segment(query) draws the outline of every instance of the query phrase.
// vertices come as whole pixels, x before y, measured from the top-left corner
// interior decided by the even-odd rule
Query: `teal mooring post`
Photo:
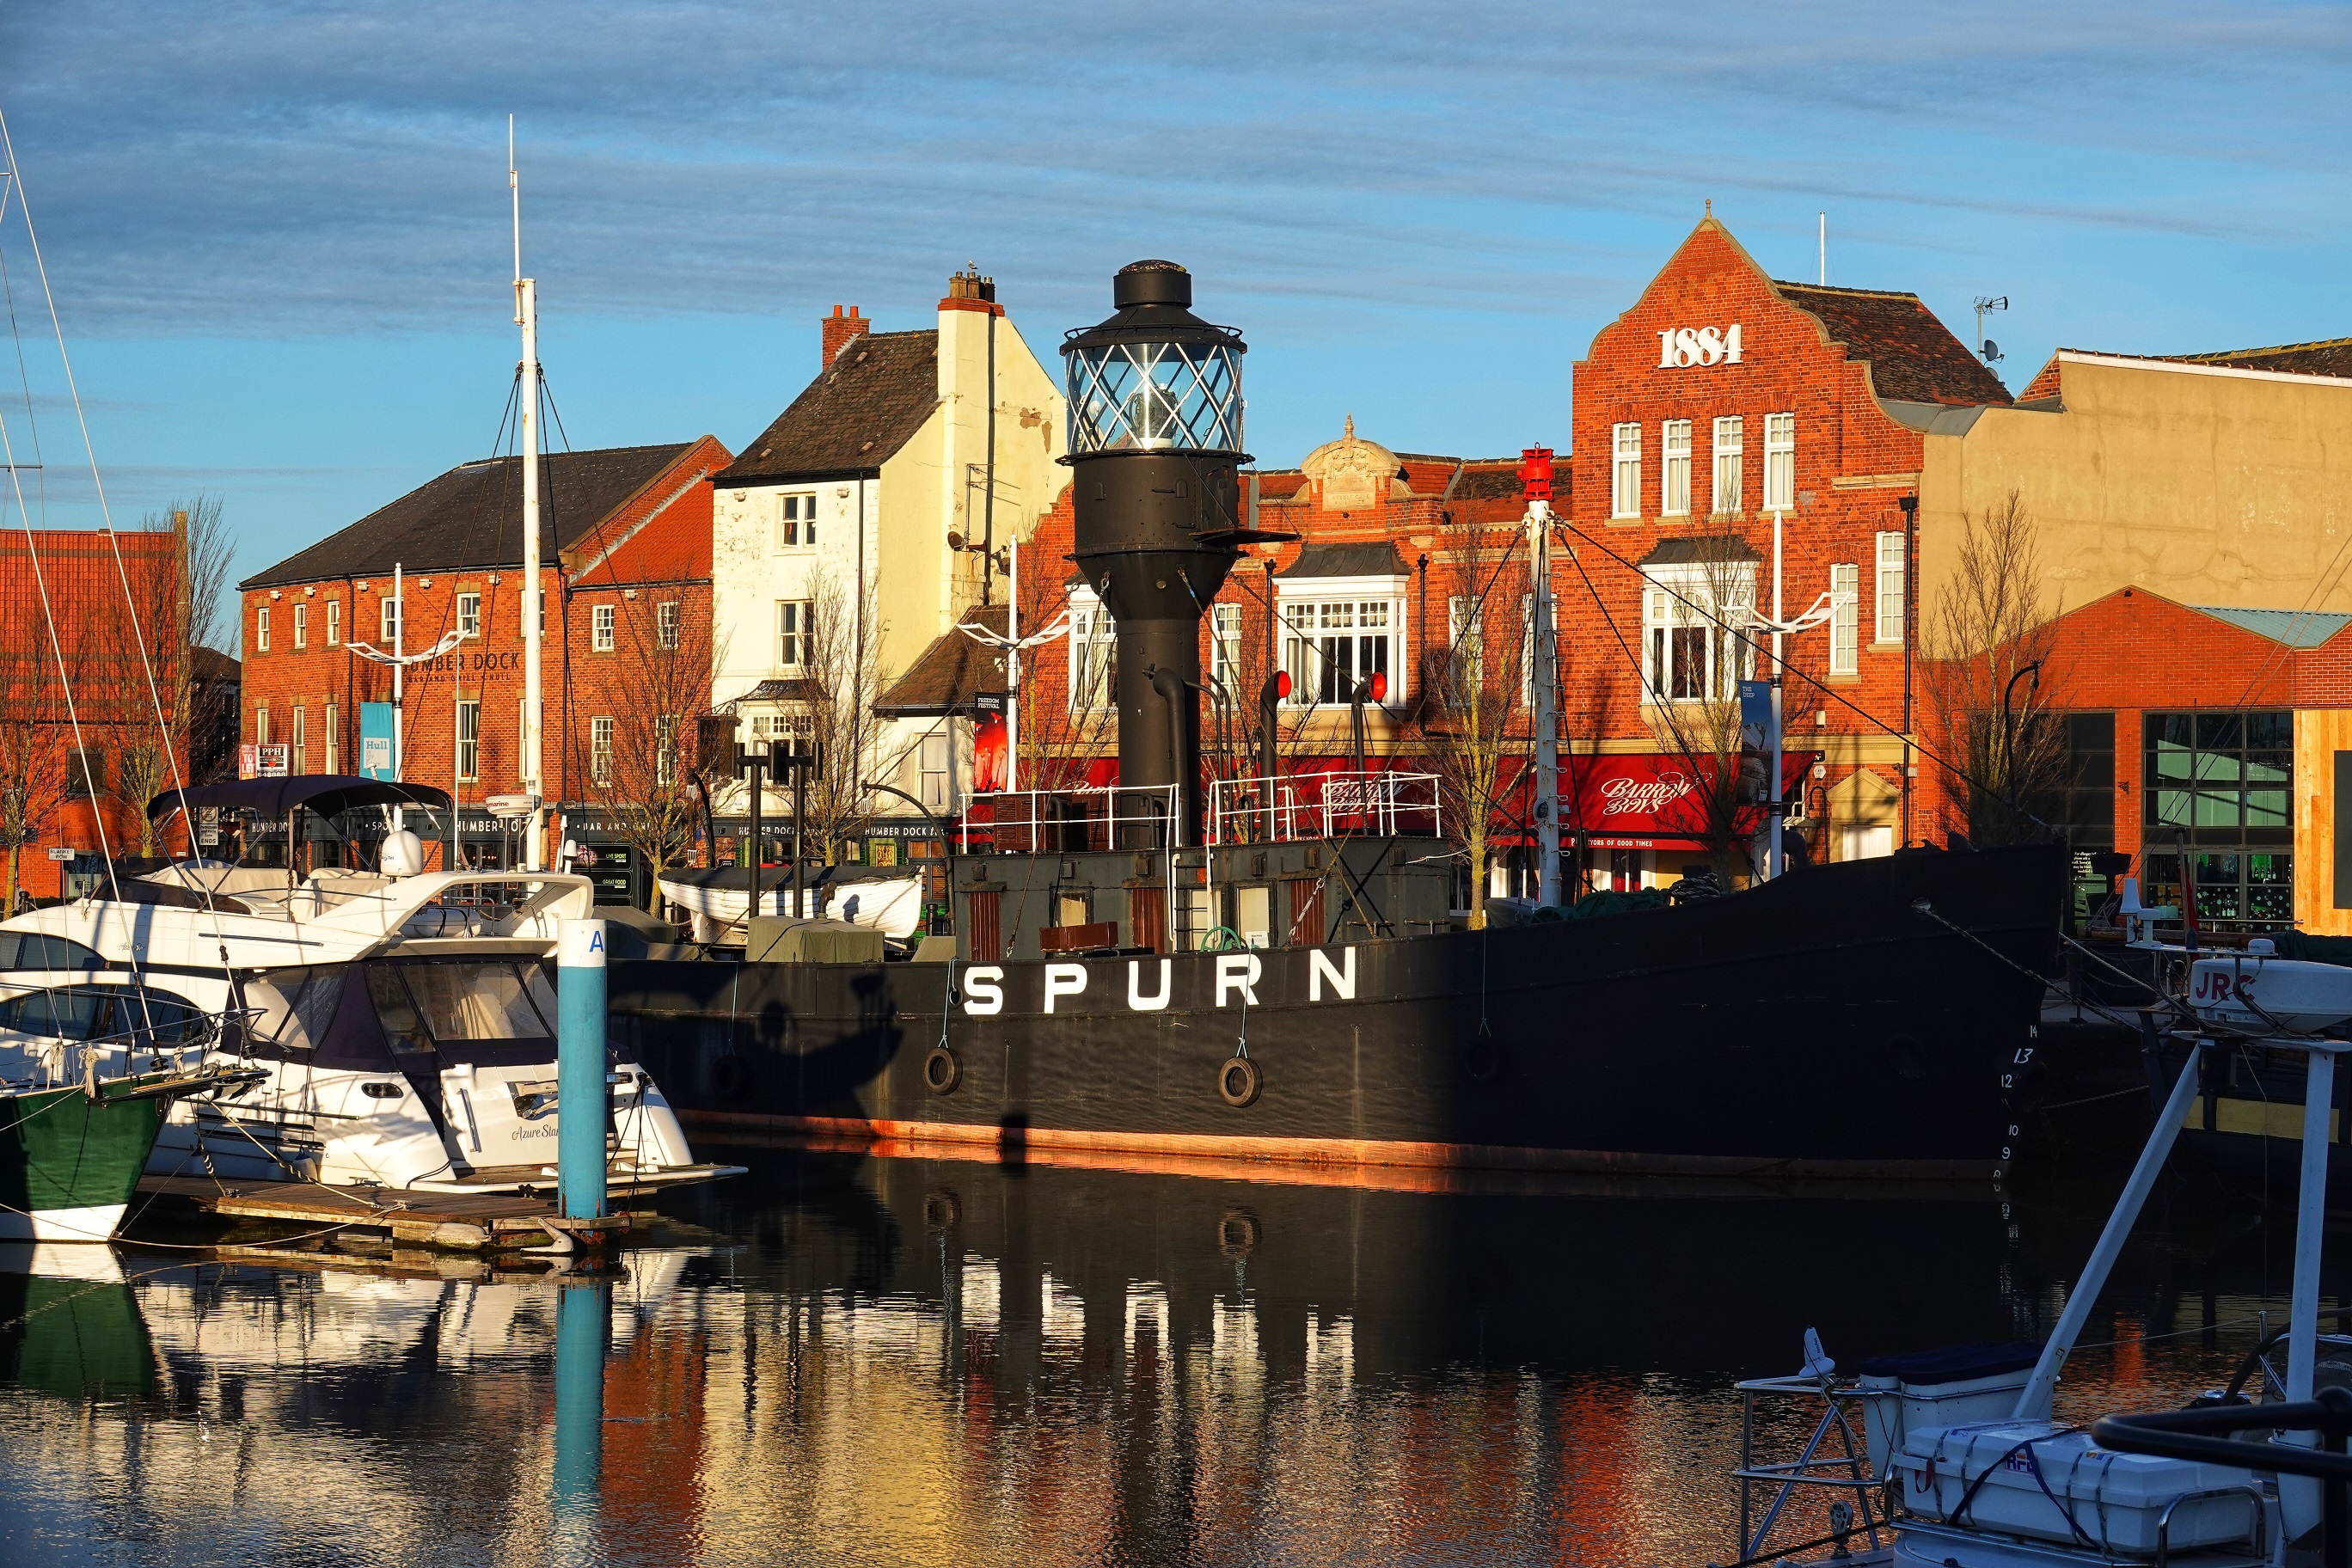
[[[562,921],[558,943],[558,1174],[562,1217],[576,1221],[604,1218],[607,1213],[607,1054],[605,1037],[606,984],[606,922],[593,918]]]

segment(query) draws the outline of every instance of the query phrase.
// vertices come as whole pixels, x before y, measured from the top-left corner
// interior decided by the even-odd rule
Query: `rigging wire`
[[[17,209],[26,228],[27,241],[90,470],[95,493],[161,742],[192,852],[194,848],[195,817],[185,798],[186,782],[160,697],[160,690],[116,531],[58,314],[5,110],[0,110],[0,156],[15,186]],[[14,461],[12,443],[5,443],[12,483],[58,665],[70,721],[89,795],[93,830],[107,861],[107,877],[118,908],[122,904],[120,877],[107,836],[104,815],[81,728],[79,709],[65,666],[55,614]],[[220,963],[234,1000],[238,994],[217,906],[206,889],[202,903],[210,918]],[[142,973],[135,944],[125,944],[134,980]],[[289,836],[287,852],[291,868],[295,847]],[[13,302],[10,309],[12,334],[15,329]],[[176,569],[185,572],[184,560]],[[21,339],[17,344],[21,366]]]

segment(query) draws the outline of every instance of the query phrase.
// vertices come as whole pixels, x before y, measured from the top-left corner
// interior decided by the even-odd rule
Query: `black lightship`
[[[2015,1100],[2054,952],[2066,863],[2059,848],[1925,851],[1811,868],[1741,891],[1580,921],[1547,907],[1507,927],[1454,929],[1451,847],[1437,833],[1434,781],[1400,773],[1336,773],[1202,786],[1199,618],[1253,533],[1240,505],[1240,335],[1193,316],[1188,273],[1148,261],[1117,275],[1114,316],[1068,341],[1076,566],[1115,616],[1118,784],[1087,795],[999,799],[986,850],[952,858],[955,959],[928,963],[619,965],[611,983],[615,1022],[690,1121],[804,1135],[898,1140],[1006,1154],[1302,1161],[1353,1166],[1511,1168],[1793,1176],[1968,1177],[1991,1172],[2015,1152]]]

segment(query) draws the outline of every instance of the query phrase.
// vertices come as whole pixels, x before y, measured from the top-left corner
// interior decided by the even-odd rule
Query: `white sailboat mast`
[[[544,869],[544,819],[542,770],[541,586],[539,426],[536,419],[541,372],[536,351],[535,280],[521,276],[520,260],[519,177],[514,164],[512,116],[509,120],[509,182],[513,217],[516,321],[521,331],[520,382],[519,397],[522,477],[523,586],[520,609],[524,646],[525,686],[523,710],[523,789],[532,804],[525,846],[525,870]]]

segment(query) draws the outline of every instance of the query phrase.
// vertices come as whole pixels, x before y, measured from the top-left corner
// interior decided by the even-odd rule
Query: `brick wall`
[[[683,647],[707,651],[710,645],[710,536],[712,493],[706,477],[731,460],[724,446],[708,437],[543,569],[543,774],[548,800],[578,802],[594,798],[586,770],[589,726],[595,716],[624,711],[646,680],[641,651],[653,647],[660,605],[677,604]],[[480,632],[439,658],[407,668],[403,697],[403,775],[452,792],[464,805],[517,789],[520,777],[524,677],[521,573],[509,568],[410,572],[403,584],[407,651],[431,647],[457,626],[460,595],[479,595]],[[297,771],[357,773],[360,703],[392,700],[392,670],[351,654],[350,642],[381,644],[382,605],[394,588],[388,574],[248,591],[244,596],[246,658],[241,739],[257,741],[258,714],[268,711],[270,742],[291,744],[296,709],[303,712],[305,749]],[[457,703],[480,702],[480,752],[474,778],[457,778]],[[596,609],[614,611],[614,647],[596,647]],[[270,647],[259,647],[258,614],[270,610]],[[330,604],[341,606],[338,640],[326,637]],[[293,612],[305,610],[304,636],[296,641]],[[709,700],[706,668],[699,700]]]

